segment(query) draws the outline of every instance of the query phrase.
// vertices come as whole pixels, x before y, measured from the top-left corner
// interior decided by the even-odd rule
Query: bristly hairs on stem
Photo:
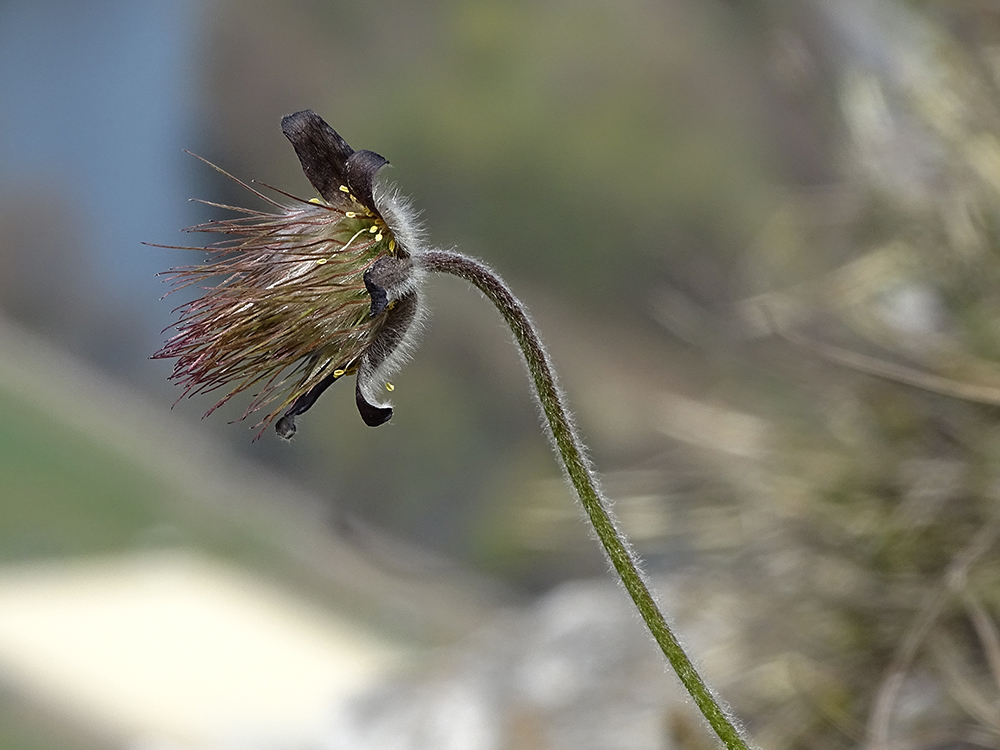
[[[513,294],[502,279],[482,262],[453,251],[423,250],[415,258],[415,262],[426,271],[450,274],[466,280],[481,291],[499,311],[511,329],[530,375],[550,439],[563,464],[564,472],[578,495],[590,522],[615,571],[659,646],[709,724],[729,750],[748,750],[748,744],[733,718],[706,684],[677,639],[651,592],[636,555],[618,526],[567,408],[549,357],[525,307]]]

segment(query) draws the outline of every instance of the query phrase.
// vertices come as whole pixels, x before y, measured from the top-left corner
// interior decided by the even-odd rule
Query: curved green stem
[[[523,355],[550,430],[555,449],[561,457],[567,474],[581,501],[592,525],[612,564],[655,639],[685,687],[709,723],[729,750],[748,750],[748,745],[733,721],[707,686],[676,638],[650,591],[639,566],[637,557],[616,525],[611,512],[575,427],[565,407],[552,365],[526,309],[512,293],[500,277],[480,261],[452,251],[430,250],[422,253],[415,259],[420,266],[429,271],[451,274],[466,280],[478,288],[496,307],[510,327]]]

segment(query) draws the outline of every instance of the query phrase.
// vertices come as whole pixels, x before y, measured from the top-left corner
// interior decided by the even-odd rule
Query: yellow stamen
[[[390,252],[391,252],[395,251],[396,245],[395,240],[391,238],[390,237],[389,244],[389,248]]]
[[[329,259],[323,258],[321,258],[316,261],[317,265],[322,265],[327,263]]]
[[[319,199],[314,197],[314,198],[309,199],[309,203],[320,205],[322,205],[322,201]]]
[[[375,238],[375,242],[379,242],[383,239],[383,235],[380,233],[376,233]]]
[[[342,369],[338,369],[333,372],[334,377],[340,377],[344,375],[346,371]]]
[[[348,187],[342,184],[339,188],[340,191],[349,194],[350,192]]]
[[[390,392],[394,390],[394,386],[391,382],[386,382],[385,386],[386,390],[390,391]]]
[[[378,228],[377,225],[373,225],[369,228],[369,232],[374,234],[378,232]]]
[[[350,218],[355,218],[357,214],[353,211],[349,211],[345,213],[345,217]]]

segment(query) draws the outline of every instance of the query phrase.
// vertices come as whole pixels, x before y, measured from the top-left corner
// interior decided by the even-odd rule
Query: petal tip
[[[371,404],[367,401],[359,388],[356,391],[356,400],[358,409],[361,416],[366,425],[370,427],[377,427],[390,420],[393,414],[393,409],[390,407],[382,407]]]
[[[285,415],[278,420],[275,425],[275,431],[278,437],[284,441],[290,441],[296,433],[297,429],[294,416],[290,415]]]

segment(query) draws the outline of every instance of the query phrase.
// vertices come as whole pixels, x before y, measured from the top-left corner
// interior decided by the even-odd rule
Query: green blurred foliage
[[[6,562],[80,555],[106,554],[134,547],[149,530],[166,521],[164,514],[169,493],[162,483],[117,454],[69,430],[50,414],[43,413],[0,391],[0,409],[4,415],[4,428],[0,433],[0,496],[18,501],[0,503],[0,561]]]

